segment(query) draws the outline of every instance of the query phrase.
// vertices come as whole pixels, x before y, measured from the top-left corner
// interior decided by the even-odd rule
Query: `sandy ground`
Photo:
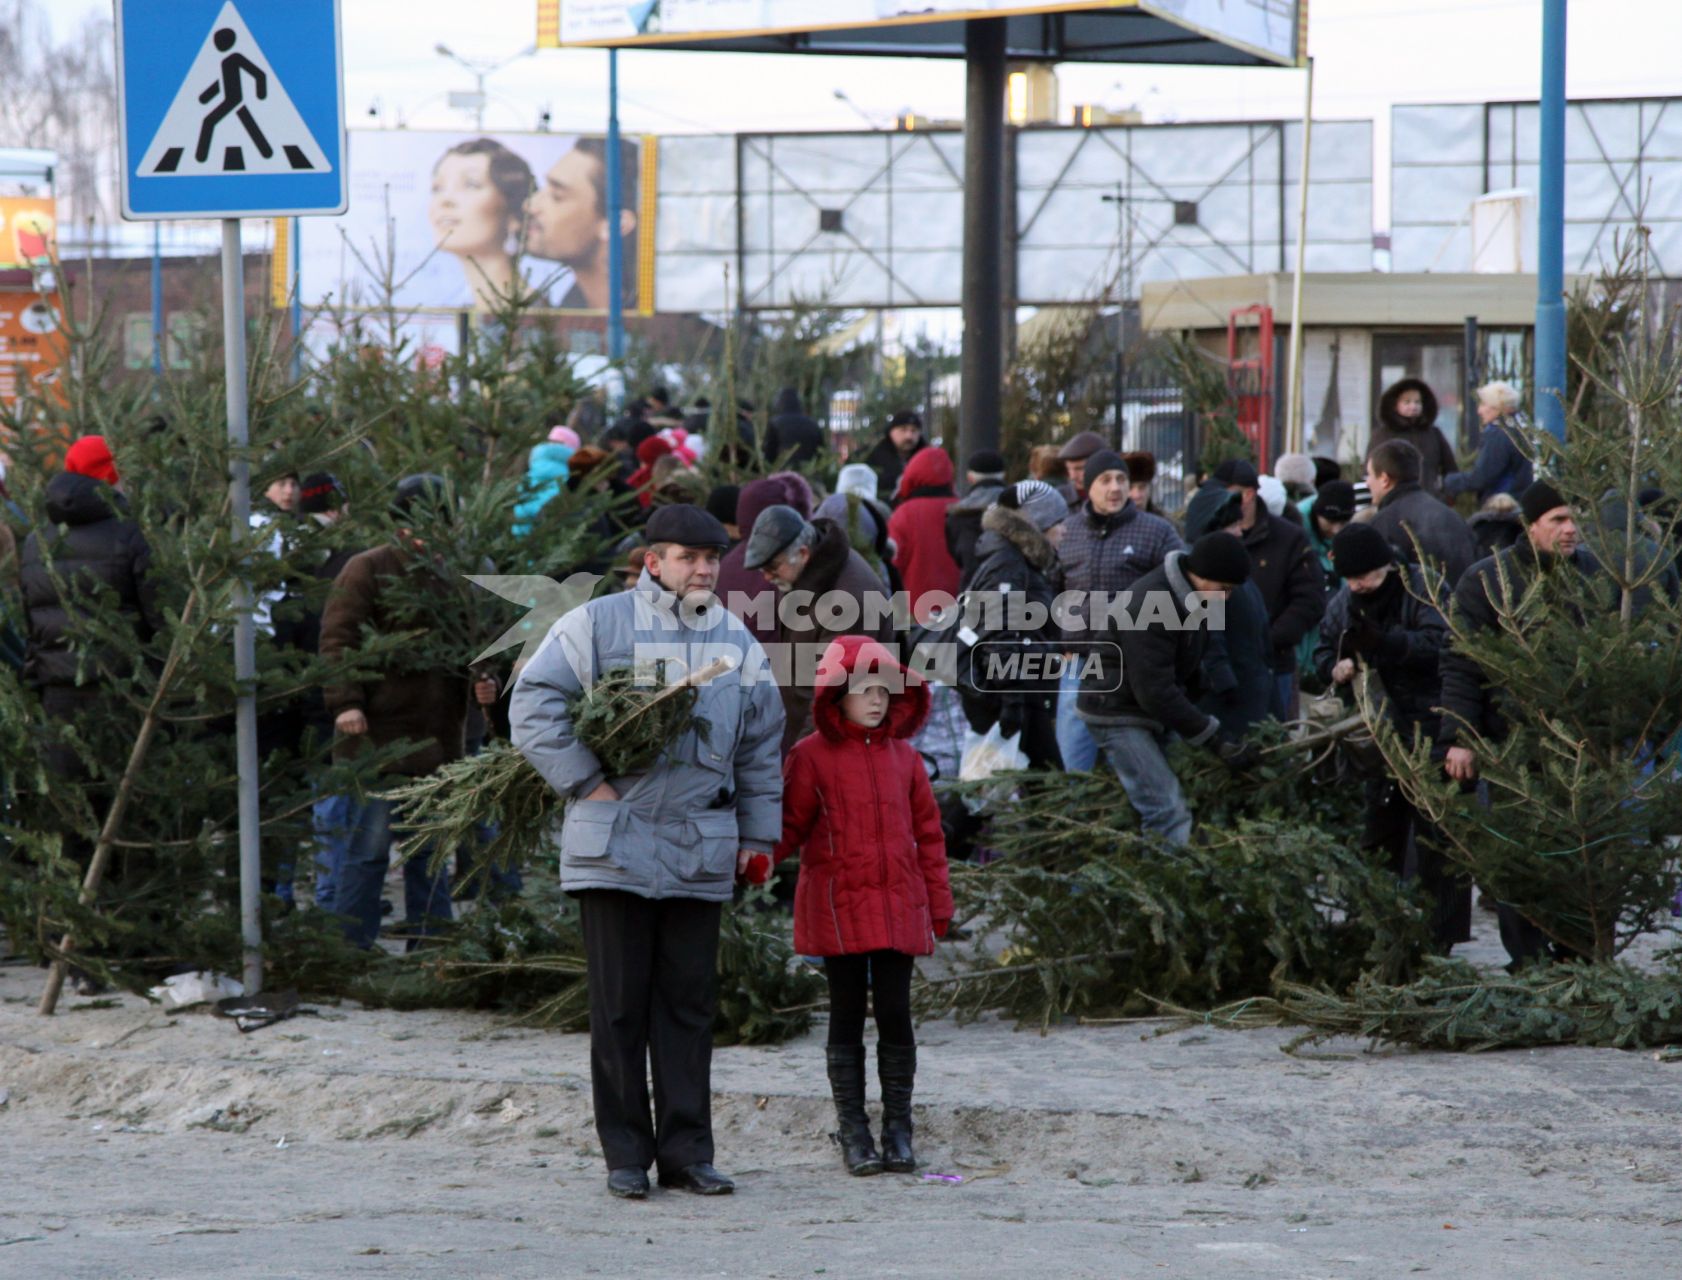
[[[925,1026],[917,1103],[924,1175],[847,1179],[825,1136],[829,1118],[819,1035],[778,1048],[720,1050],[713,1077],[720,1165],[738,1177],[739,1194],[721,1201],[663,1192],[638,1205],[608,1199],[590,1117],[585,1038],[509,1028],[486,1016],[329,1008],[247,1035],[201,1012],[168,1015],[132,996],[106,1008],[71,996],[52,1020],[34,1015],[39,970],[0,968],[0,1140],[7,1192],[0,1200],[0,1277],[557,1277],[561,1276],[1122,1277],[1664,1276],[1682,1265],[1682,1068],[1639,1053],[1570,1049],[1467,1056],[1377,1051],[1349,1042],[1287,1057],[1284,1032],[1154,1034],[1157,1024],[1063,1027],[1044,1037],[997,1024]]]

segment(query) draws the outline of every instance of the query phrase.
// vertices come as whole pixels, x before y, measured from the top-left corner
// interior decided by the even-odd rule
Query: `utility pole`
[[[456,53],[445,44],[437,43],[434,52],[457,63],[474,76],[476,87],[467,104],[462,104],[459,99],[465,95],[451,93],[451,106],[470,105],[475,115],[475,130],[482,133],[484,126],[484,116],[487,100],[485,85],[488,77],[519,59],[535,54],[536,45],[529,46],[512,55],[496,61],[470,60]]]
[[[1534,405],[1538,423],[1562,444],[1565,439],[1564,399],[1567,379],[1566,318],[1564,295],[1564,212],[1567,0],[1544,0],[1541,85],[1538,224],[1538,294],[1535,329],[1535,374]]]

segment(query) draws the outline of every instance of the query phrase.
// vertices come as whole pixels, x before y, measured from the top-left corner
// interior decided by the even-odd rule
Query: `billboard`
[[[351,132],[349,144],[350,205],[344,216],[310,219],[299,233],[300,291],[304,305],[417,312],[490,312],[516,287],[542,309],[603,312],[609,303],[605,140],[598,136],[549,133],[497,134],[397,130]],[[652,259],[655,141],[632,136],[621,139],[623,302],[626,312],[651,314],[653,298]]]
[[[890,28],[948,26],[973,18],[1007,18],[1057,14],[1132,17],[1128,31],[1112,30],[1107,60],[1130,61],[1127,44],[1136,37],[1142,47],[1163,44],[1163,30],[1151,18],[1275,63],[1296,61],[1304,9],[1301,0],[1100,0],[1083,3],[1023,0],[648,0],[628,5],[618,0],[538,0],[539,46],[692,44],[710,39],[724,41],[803,33],[856,32],[868,44],[874,38],[886,53]],[[1170,60],[1197,62],[1209,60],[1196,50],[1197,41],[1181,41],[1183,55]],[[906,41],[943,40],[943,36],[908,34]]]
[[[0,293],[0,403],[13,406],[26,386],[50,387],[64,358],[66,343],[60,332],[60,318],[53,299],[34,292]]]
[[[56,253],[56,237],[55,202],[51,197],[0,196],[0,270],[25,269],[49,265]]]

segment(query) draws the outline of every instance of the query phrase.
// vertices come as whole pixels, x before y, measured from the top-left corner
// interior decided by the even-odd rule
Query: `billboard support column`
[[[962,307],[964,332],[961,369],[960,460],[979,450],[999,448],[1004,295],[1001,262],[1003,251],[1005,101],[1006,87],[1006,22],[1002,18],[966,22],[966,87]]]
[[[606,145],[606,162],[609,287],[608,316],[608,342],[610,358],[615,361],[623,360],[625,352],[623,305],[623,238],[620,234],[623,200],[620,132],[618,109],[618,50],[609,48],[608,53],[609,65],[609,108]]]

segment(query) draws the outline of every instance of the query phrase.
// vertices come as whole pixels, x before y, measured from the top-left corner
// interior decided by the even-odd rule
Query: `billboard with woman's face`
[[[601,137],[554,134],[485,135],[411,131],[352,131],[349,148],[350,203],[346,215],[310,220],[300,229],[301,294],[305,306],[377,310],[490,312],[516,292],[536,308],[603,312],[609,299],[607,147]],[[643,171],[653,152],[636,137],[621,140],[621,209],[617,230],[623,248],[623,307],[634,314],[652,311],[653,283],[642,269],[641,239],[653,231],[653,183]]]

